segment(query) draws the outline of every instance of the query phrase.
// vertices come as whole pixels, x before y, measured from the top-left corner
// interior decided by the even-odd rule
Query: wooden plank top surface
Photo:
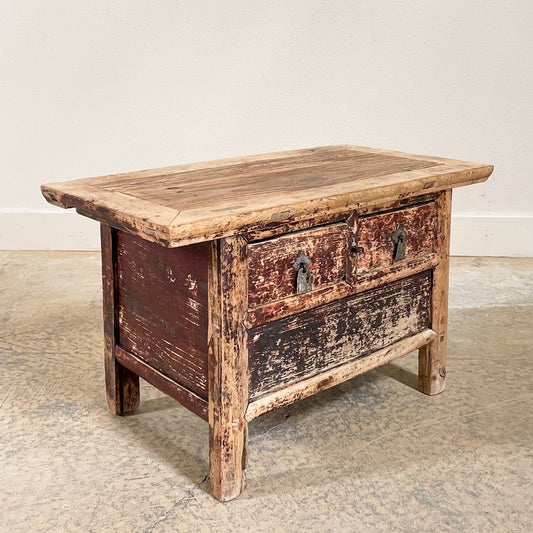
[[[315,216],[320,213],[338,214],[379,200],[403,198],[483,181],[489,177],[493,169],[491,165],[353,146],[339,145],[267,154],[184,165],[48,184],[42,186],[42,193],[49,202],[64,208],[76,208],[79,213],[169,247],[174,247],[230,235],[277,221],[292,222]]]

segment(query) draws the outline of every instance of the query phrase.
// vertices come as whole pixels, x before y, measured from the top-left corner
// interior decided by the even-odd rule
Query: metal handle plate
[[[312,289],[311,274],[309,270],[309,266],[311,265],[311,261],[304,252],[300,252],[293,266],[297,273],[296,278],[296,294],[299,294],[311,291]]]
[[[403,227],[399,225],[391,237],[395,245],[394,257],[394,261],[400,261],[406,259],[406,238],[407,234]]]

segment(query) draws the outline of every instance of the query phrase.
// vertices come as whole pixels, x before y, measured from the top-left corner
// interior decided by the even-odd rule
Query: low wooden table
[[[41,190],[48,201],[101,222],[106,385],[109,410],[121,416],[139,405],[139,375],[210,423],[210,475],[214,497],[228,501],[242,493],[247,455],[247,423],[255,417],[308,396],[419,349],[419,390],[434,395],[444,390],[445,371],[451,188],[485,181],[494,169],[489,165],[350,146],[331,146],[157,169],[44,185]]]

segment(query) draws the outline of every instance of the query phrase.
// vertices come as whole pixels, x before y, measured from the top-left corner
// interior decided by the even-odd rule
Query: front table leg
[[[221,501],[227,501],[238,497],[245,488],[245,479],[244,472],[247,454],[247,424],[245,416],[248,400],[248,357],[244,322],[247,309],[248,285],[246,241],[238,236],[221,239],[212,243],[209,266],[209,324],[208,328],[209,348],[209,411],[210,477],[214,496]]]
[[[103,293],[104,328],[105,356],[105,375],[107,402],[110,412],[117,415],[123,415],[137,408],[140,402],[139,385],[139,377],[129,370],[118,363],[115,358],[115,347],[117,340],[117,319],[115,291],[116,285],[116,231],[107,225],[101,224],[102,287]]]
[[[446,366],[447,330],[448,308],[449,267],[450,228],[451,214],[451,197],[452,189],[442,192],[437,201],[437,214],[438,218],[437,229],[437,252],[439,256],[439,263],[435,268],[433,272],[432,301],[431,310],[431,327],[437,334],[436,338],[429,344],[419,349],[418,386],[419,390],[429,395],[434,395],[443,391],[445,387]]]

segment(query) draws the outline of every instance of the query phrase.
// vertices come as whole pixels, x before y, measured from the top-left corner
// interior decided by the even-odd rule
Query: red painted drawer
[[[307,261],[310,278],[310,286],[307,293],[343,282],[346,278],[348,250],[352,240],[351,230],[345,222],[330,225],[293,233],[250,244],[248,249],[249,259],[249,307],[255,307],[297,295],[297,282],[298,272],[294,265],[298,260]]]
[[[353,265],[355,278],[387,269],[395,265],[400,267],[410,261],[420,259],[429,258],[436,248],[436,233],[437,211],[434,201],[423,204],[388,212],[363,216],[358,219],[358,227],[354,250],[355,251]],[[403,234],[405,249],[405,258],[396,258],[397,236]]]

